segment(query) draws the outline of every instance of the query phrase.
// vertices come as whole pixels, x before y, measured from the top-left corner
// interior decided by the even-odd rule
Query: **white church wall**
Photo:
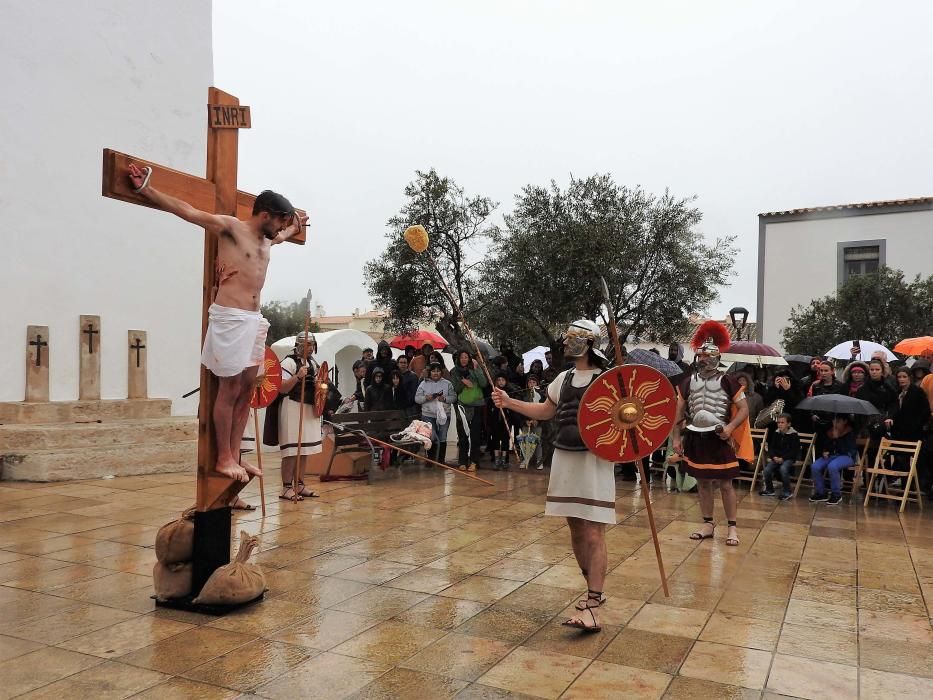
[[[885,240],[885,265],[903,271],[906,278],[911,279],[918,274],[925,276],[933,273],[933,211],[902,212],[810,220],[767,223],[764,246],[763,308],[759,310],[759,322],[764,343],[781,348],[781,330],[787,326],[791,309],[798,304],[806,306],[813,300],[836,292],[838,285],[838,243],[868,240]]]
[[[0,401],[24,399],[24,353],[26,324],[49,325],[51,338],[50,391],[52,400],[76,399],[78,390],[78,318],[81,313],[101,315],[102,398],[126,398],[127,329],[148,331],[149,396],[172,398],[174,414],[195,414],[198,396],[181,401],[181,394],[198,385],[203,231],[161,212],[101,197],[101,150],[107,146],[198,175],[205,174],[207,89],[213,80],[210,0],[164,0],[154,3],[120,3],[107,0],[80,2],[0,0],[0,16],[6,29],[0,51],[5,80],[0,102],[0,133],[3,137],[3,157],[0,163],[0,221],[4,251],[0,258],[0,286],[3,296],[3,331],[0,335]]]

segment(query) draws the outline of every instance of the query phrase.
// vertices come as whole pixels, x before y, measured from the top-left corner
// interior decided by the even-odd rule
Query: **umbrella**
[[[527,468],[538,447],[540,439],[535,433],[528,431],[522,431],[516,439],[520,449],[522,457],[522,467]]]
[[[475,340],[480,350],[487,359],[491,359],[499,354],[497,350],[488,342],[476,336]],[[445,352],[453,354],[464,348],[472,354],[474,352],[472,344],[468,339],[463,347],[451,345],[445,343],[443,350]]]
[[[809,355],[795,354],[791,354],[789,355],[784,355],[784,359],[789,363],[798,363],[802,364],[809,365],[813,358],[814,357]]]
[[[742,362],[759,366],[770,365],[787,365],[787,362],[776,349],[768,345],[751,341],[735,341],[730,344],[728,351],[721,355],[721,361],[725,363],[736,362]]]
[[[667,377],[673,377],[683,373],[681,367],[674,362],[660,356],[652,352],[643,349],[635,348],[628,353],[626,360],[626,364],[640,364],[648,366],[658,370]]]
[[[918,356],[926,352],[933,352],[933,336],[922,336],[924,337],[909,338],[901,341],[894,346],[893,351],[906,355]]]
[[[765,344],[752,341],[733,341],[727,349],[730,354],[739,354],[759,356],[764,356],[781,357],[781,354],[773,347]]]
[[[389,340],[389,345],[393,348],[404,350],[406,346],[411,345],[419,349],[426,343],[431,344],[435,349],[444,347],[448,344],[446,339],[439,335],[428,331],[420,330],[413,333],[402,335],[398,335]]]
[[[880,351],[884,353],[884,359],[889,361],[897,358],[887,347],[875,342],[864,340],[849,340],[835,346],[826,353],[827,357],[844,360],[851,360],[856,359],[867,361],[871,359],[873,353]],[[853,357],[851,353],[851,349],[857,341],[859,344],[860,351],[857,357]]]
[[[547,368],[548,364],[545,358],[545,353],[551,350],[546,346],[537,346],[522,354],[523,365],[526,372],[528,372],[532,362],[536,359],[541,360],[543,367]]]
[[[870,416],[879,414],[878,409],[870,402],[845,395],[835,394],[825,394],[817,396],[809,397],[797,404],[796,409],[839,414],[854,414]]]

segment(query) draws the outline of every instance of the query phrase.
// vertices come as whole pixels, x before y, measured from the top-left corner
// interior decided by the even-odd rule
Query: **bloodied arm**
[[[216,235],[229,227],[232,217],[225,216],[204,212],[177,198],[166,194],[155,189],[148,183],[149,169],[143,169],[134,164],[130,164],[128,176],[136,192],[158,208],[173,214]]]

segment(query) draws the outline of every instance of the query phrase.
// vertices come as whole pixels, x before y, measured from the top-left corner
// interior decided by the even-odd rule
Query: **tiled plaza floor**
[[[542,516],[547,474],[479,472],[497,483],[495,488],[416,466],[381,476],[377,483],[339,482],[317,485],[323,498],[296,504],[279,500],[274,459],[267,478],[268,515],[238,513],[235,528],[258,534],[269,587],[266,601],[221,619],[155,608],[150,600],[155,530],[193,503],[194,477],[186,474],[49,484],[0,483],[0,698],[418,698],[525,698],[932,698],[933,694],[933,516],[911,507],[900,519],[893,507],[827,506],[746,496],[740,506],[741,547],[724,547],[725,527],[717,527],[716,540],[698,544],[686,538],[699,520],[695,496],[653,491],[672,597],[662,595],[641,496],[629,483],[619,483],[619,524],[608,532],[610,564],[602,634],[583,636],[559,625],[584,586],[573,559],[564,522]],[[244,494],[258,504],[255,483]]]

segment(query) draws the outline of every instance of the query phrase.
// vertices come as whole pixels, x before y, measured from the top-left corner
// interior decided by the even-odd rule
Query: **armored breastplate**
[[[696,432],[705,432],[712,431],[718,426],[727,424],[731,400],[726,391],[722,386],[722,375],[718,373],[711,377],[707,378],[700,377],[697,373],[691,376],[688,400],[688,409],[689,417],[686,429]]]
[[[554,448],[571,451],[587,451],[580,435],[577,417],[580,402],[589,385],[598,377],[599,373],[595,374],[587,385],[582,387],[576,387],[572,385],[573,372],[571,369],[566,375],[561,387],[555,418],[557,425],[557,432],[554,442]]]
[[[315,391],[317,367],[315,362],[309,358],[309,365],[308,372],[304,379],[304,404],[313,404],[315,399]],[[296,402],[301,402],[302,397],[301,393],[302,387],[302,382],[298,381],[288,393],[289,399]],[[290,355],[289,358],[295,361],[296,371],[302,367],[303,363],[301,357],[297,355]]]

